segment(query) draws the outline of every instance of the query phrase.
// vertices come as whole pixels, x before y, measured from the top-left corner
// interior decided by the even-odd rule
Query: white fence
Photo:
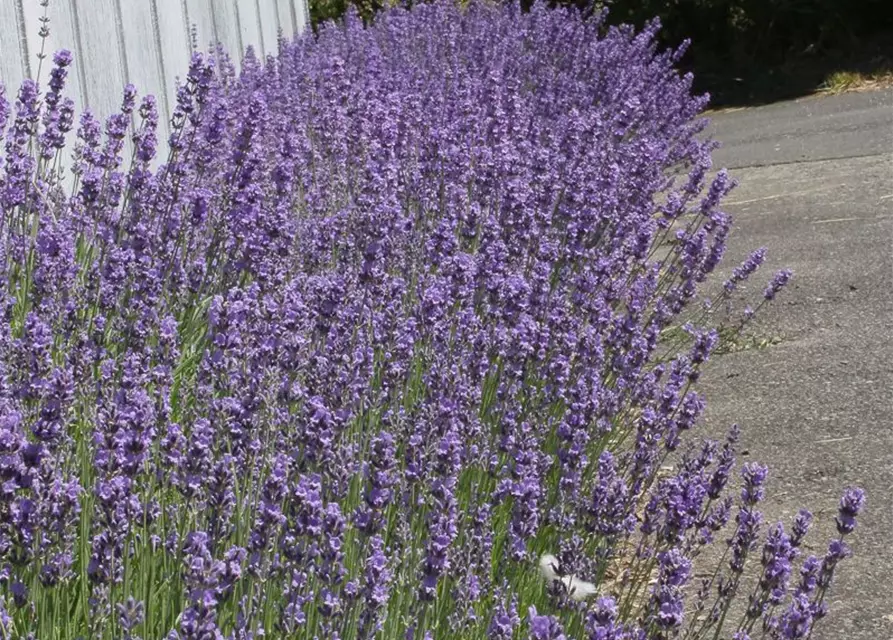
[[[153,94],[158,98],[159,117],[166,127],[174,104],[175,78],[184,78],[193,47],[191,29],[194,24],[197,34],[198,50],[206,51],[212,42],[220,42],[234,60],[240,61],[247,46],[252,45],[259,56],[276,53],[279,32],[287,38],[304,29],[309,21],[308,0],[49,0],[48,4],[37,0],[0,0],[0,82],[6,86],[8,100],[13,101],[22,79],[37,76],[42,46],[46,55],[40,68],[42,85],[46,82],[54,51],[65,48],[74,54],[66,92],[75,101],[78,114],[85,107],[102,119],[119,108],[123,87],[129,82],[135,84],[140,95]],[[45,14],[49,19],[49,34],[44,43],[40,37],[41,19]]]

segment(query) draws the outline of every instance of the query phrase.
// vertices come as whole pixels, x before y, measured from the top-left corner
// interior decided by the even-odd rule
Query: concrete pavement
[[[817,519],[806,550],[821,556],[833,531],[837,503],[845,486],[860,485],[868,492],[867,510],[850,542],[855,555],[842,564],[829,602],[830,614],[813,636],[814,640],[893,640],[893,90],[819,97],[712,115],[709,133],[725,144],[714,156],[716,167],[728,166],[741,185],[728,196],[726,209],[735,216],[735,228],[722,269],[729,272],[752,248],[767,246],[769,259],[750,284],[749,295],[757,296],[776,268],[793,268],[796,278],[771,306],[764,308],[752,329],[763,336],[782,338],[779,344],[714,357],[702,379],[708,405],[704,431],[720,438],[732,422],[741,425],[744,460],[758,460],[771,466],[765,511],[768,519],[789,522],[801,505],[812,509]]]
[[[797,100],[778,103],[756,108],[747,108],[722,111],[710,116],[711,125],[707,131],[725,144],[714,156],[717,166],[736,168],[859,157],[893,153],[893,89],[883,91],[855,92],[832,96],[811,96]]]

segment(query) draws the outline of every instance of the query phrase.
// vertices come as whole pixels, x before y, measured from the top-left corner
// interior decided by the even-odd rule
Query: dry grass
[[[886,68],[866,73],[856,71],[836,71],[829,74],[819,88],[820,93],[837,94],[849,91],[862,91],[873,90],[893,86],[893,68]]]

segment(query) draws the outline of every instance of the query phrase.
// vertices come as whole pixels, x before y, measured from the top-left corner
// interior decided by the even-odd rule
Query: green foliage
[[[355,9],[363,20],[368,22],[378,11],[393,4],[387,0],[310,0],[310,11],[311,23],[316,26],[323,22],[337,19],[344,15],[351,6]]]
[[[663,26],[663,38],[675,44],[686,38],[692,39],[691,63],[697,65],[720,62],[738,67],[747,63],[776,64],[793,55],[852,46],[860,37],[893,27],[893,3],[885,0],[756,0],[609,0],[610,21],[639,24],[653,17],[659,17]],[[571,4],[580,5],[579,0],[570,0]]]

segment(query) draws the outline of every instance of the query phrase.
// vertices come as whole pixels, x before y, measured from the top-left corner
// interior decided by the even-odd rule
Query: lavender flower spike
[[[793,275],[792,270],[784,269],[777,272],[768,285],[764,292],[763,297],[768,301],[773,300],[776,295],[789,281]]]
[[[838,533],[842,536],[853,532],[856,526],[856,517],[865,505],[865,494],[863,490],[859,488],[848,488],[840,501],[839,511],[836,521]]]

